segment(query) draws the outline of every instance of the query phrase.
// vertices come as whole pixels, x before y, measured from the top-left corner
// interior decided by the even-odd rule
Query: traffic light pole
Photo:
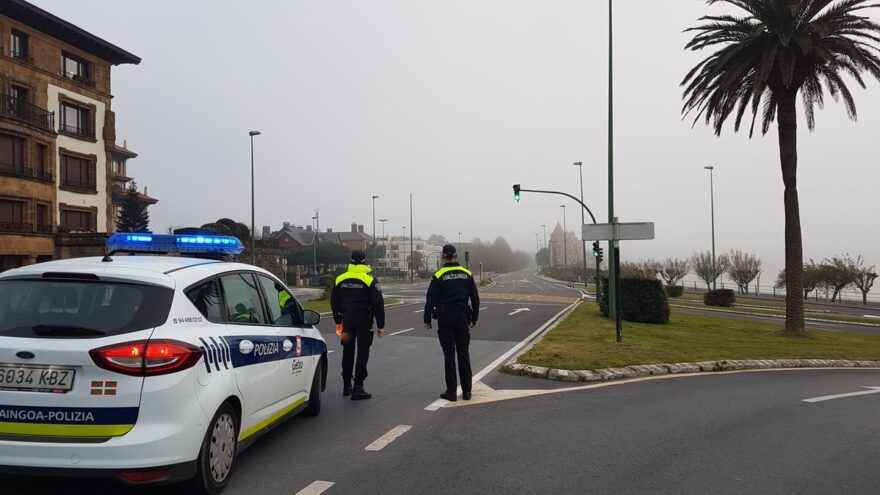
[[[569,198],[573,200],[577,203],[581,205],[584,210],[590,215],[593,224],[597,224],[596,218],[588,207],[580,200],[574,196],[570,194],[558,191],[535,190],[523,189],[515,185],[514,188],[515,191],[528,192],[535,193],[548,194],[561,195]]]

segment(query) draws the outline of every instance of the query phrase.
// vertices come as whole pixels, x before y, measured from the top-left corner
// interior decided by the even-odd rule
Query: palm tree
[[[719,136],[726,121],[734,116],[734,130],[738,131],[747,112],[751,114],[750,138],[760,113],[761,133],[766,134],[775,120],[777,124],[781,165],[784,187],[785,227],[786,332],[795,335],[805,334],[802,293],[803,261],[802,243],[797,186],[797,97],[800,92],[808,129],[812,131],[815,124],[814,107],[823,108],[825,91],[837,102],[842,99],[850,119],[855,120],[857,115],[854,99],[842,76],[848,76],[863,88],[865,71],[880,81],[880,26],[861,14],[880,5],[872,0],[707,0],[707,4],[726,3],[746,12],[742,15],[719,15],[702,17],[700,25],[686,31],[696,33],[685,49],[696,51],[711,47],[716,50],[690,71],[683,80],[684,115],[695,114],[694,126],[703,118]]]

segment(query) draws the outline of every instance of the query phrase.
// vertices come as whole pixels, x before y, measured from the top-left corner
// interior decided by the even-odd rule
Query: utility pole
[[[413,271],[414,260],[413,237],[413,195],[414,194],[410,193],[410,256],[411,258],[409,263],[410,269],[410,282],[413,283],[414,274]]]
[[[255,196],[254,173],[254,136],[261,135],[260,131],[249,131],[250,140],[251,162],[251,178],[252,200],[251,211],[252,215],[251,230],[251,236],[252,264],[256,265],[256,252],[255,241],[256,237],[255,224]]]
[[[376,200],[380,197],[374,194],[372,197],[372,238],[373,250],[372,254],[375,259],[376,256],[376,225],[375,204]]]
[[[715,233],[714,210],[714,166],[706,166],[703,168],[710,171],[710,184],[711,218],[712,249],[712,254],[713,272],[716,276],[713,280],[713,290],[717,289],[717,272],[718,273],[716,261]]]
[[[402,242],[403,252],[403,262],[408,266],[409,263],[406,256],[406,231],[407,227],[403,225],[403,234],[401,242]],[[404,278],[405,280],[405,275]]]
[[[562,209],[563,213],[563,246],[564,250],[563,269],[567,269],[567,237],[566,214],[566,205],[559,205]]]
[[[613,90],[613,0],[608,0],[608,33],[609,37],[608,48],[608,217],[609,223],[615,223],[614,204],[614,175],[613,171],[614,159],[614,147]],[[608,265],[609,279],[609,316],[616,319],[618,311],[618,304],[619,278],[618,261],[619,253],[618,248],[619,242],[612,239],[609,243],[609,261]],[[620,341],[620,334],[617,339]]]
[[[582,239],[583,271],[583,279],[586,290],[587,282],[587,265],[586,244],[586,240]],[[573,164],[579,168],[580,186],[580,193],[581,191],[580,199],[583,204],[584,198],[583,179],[582,172],[583,162],[578,161]],[[582,218],[581,225],[585,224],[585,213],[583,209],[581,209],[581,216]]]

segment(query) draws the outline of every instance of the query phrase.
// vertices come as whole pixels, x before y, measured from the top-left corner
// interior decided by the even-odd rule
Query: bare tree
[[[654,260],[643,260],[645,261],[633,262],[623,262],[621,265],[621,275],[628,278],[655,279],[661,268],[661,264]]]
[[[697,276],[707,284],[707,290],[711,289],[712,282],[716,280],[726,269],[728,261],[726,255],[720,255],[713,266],[713,259],[711,251],[702,251],[693,253],[690,259],[690,264]]]
[[[661,264],[659,272],[665,283],[670,286],[677,285],[690,271],[690,265],[688,259],[668,258]]]
[[[729,263],[727,267],[727,273],[730,277],[737,285],[741,294],[749,294],[748,286],[761,272],[762,263],[755,255],[732,249],[727,256]]]
[[[862,292],[863,300],[863,304],[867,306],[867,295],[871,290],[878,276],[875,265],[866,266],[863,258],[860,254],[854,259],[847,255],[846,260],[854,276],[854,280],[853,285]]]

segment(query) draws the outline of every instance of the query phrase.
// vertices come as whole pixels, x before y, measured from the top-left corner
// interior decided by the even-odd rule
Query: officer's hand
[[[472,322],[469,324],[469,328],[472,329],[476,327],[476,322]]]
[[[382,328],[378,328],[377,331],[377,335],[379,338],[383,338],[384,336],[384,332]]]
[[[424,326],[425,329],[430,330],[432,329],[432,324],[430,323],[425,323]]]

